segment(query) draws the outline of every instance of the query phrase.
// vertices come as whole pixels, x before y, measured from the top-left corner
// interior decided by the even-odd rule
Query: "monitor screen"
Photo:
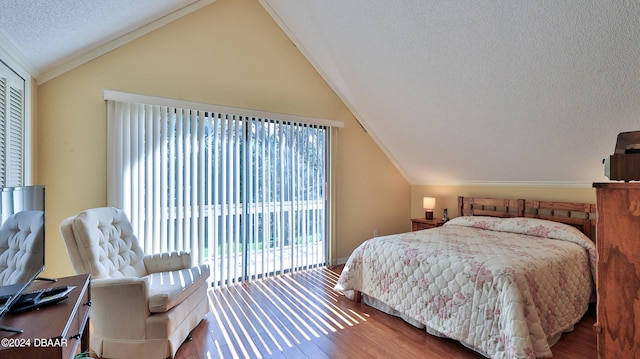
[[[36,277],[44,270],[45,220],[45,186],[24,186],[20,187],[2,188],[0,194],[0,320],[9,311],[16,300],[29,286]]]

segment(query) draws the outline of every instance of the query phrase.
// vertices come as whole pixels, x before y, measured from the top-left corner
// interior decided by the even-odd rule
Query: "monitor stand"
[[[3,331],[17,333],[22,333],[25,332],[21,329],[10,327],[4,326],[0,326],[0,331]]]
[[[0,326],[0,331],[16,333],[23,333],[24,331],[22,329],[5,326]],[[34,280],[48,281],[51,282],[57,282],[57,279],[53,278],[40,277],[36,277]]]

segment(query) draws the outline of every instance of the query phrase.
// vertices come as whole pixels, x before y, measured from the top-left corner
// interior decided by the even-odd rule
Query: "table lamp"
[[[433,197],[424,197],[423,200],[423,207],[425,210],[425,218],[428,219],[433,219],[433,211],[435,207],[436,199]]]

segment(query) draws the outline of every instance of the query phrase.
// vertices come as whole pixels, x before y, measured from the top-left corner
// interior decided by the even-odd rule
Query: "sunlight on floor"
[[[327,269],[317,269],[270,278],[268,283],[263,280],[215,289],[209,292],[209,298],[214,320],[216,324],[215,347],[218,351],[213,357],[223,357],[223,348],[235,358],[253,357],[258,358],[291,348],[304,342],[319,338],[366,321],[365,314],[344,310],[337,305],[338,298],[343,295],[332,290],[339,274]],[[226,308],[223,312],[217,308]]]

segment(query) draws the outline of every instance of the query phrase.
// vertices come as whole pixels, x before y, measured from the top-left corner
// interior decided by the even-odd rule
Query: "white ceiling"
[[[73,64],[91,59],[91,51],[109,51],[108,44],[154,22],[162,24],[162,19],[172,16],[179,16],[195,10],[216,0],[0,0],[0,45],[5,44],[16,50],[18,56],[35,78],[47,79],[64,70],[69,68],[69,63]]]
[[[555,185],[590,185],[591,181],[604,180],[601,159],[613,153],[617,133],[640,129],[640,1],[553,1],[436,1],[414,0],[391,1],[351,0],[260,0],[266,8],[413,184],[440,183],[503,183]]]
[[[640,2],[633,0],[510,1],[340,0],[258,0],[262,4],[412,184],[434,183],[575,186],[603,180],[601,159],[613,153],[618,132],[640,130]],[[215,0],[1,0],[0,39],[12,45],[31,65],[42,82],[72,63],[157,19],[187,13]]]

